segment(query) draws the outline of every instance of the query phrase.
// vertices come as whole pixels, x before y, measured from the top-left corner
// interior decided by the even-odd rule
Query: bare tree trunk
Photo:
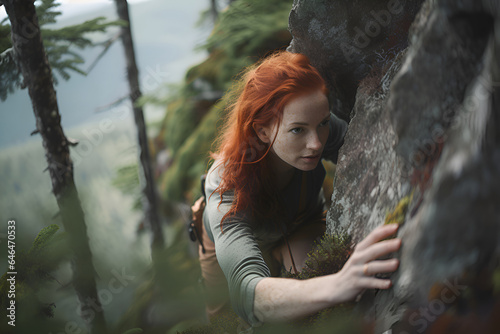
[[[142,108],[135,104],[142,94],[140,90],[135,54],[131,31],[128,4],[126,0],[115,0],[119,19],[123,20],[129,24],[121,27],[121,37],[125,53],[127,68],[127,76],[129,84],[131,102],[133,106],[134,116],[138,132],[138,138],[140,149],[140,161],[144,175],[145,183],[143,191],[145,197],[143,200],[143,207],[146,220],[150,226],[153,234],[153,249],[158,249],[163,246],[164,240],[160,220],[158,214],[158,200],[151,164],[151,159],[149,150],[147,133]]]
[[[70,157],[68,142],[60,123],[60,116],[53,81],[52,73],[41,38],[40,30],[33,0],[4,0],[0,2],[4,5],[11,23],[12,35],[12,41],[16,59],[24,78],[24,86],[28,88],[36,121],[37,131],[42,137],[52,184],[52,190],[56,198],[60,211],[61,220],[70,240],[74,253],[72,264],[74,273],[73,278],[73,283],[81,305],[82,316],[87,323],[92,334],[106,332],[106,324],[96,289],[95,272],[88,240],[84,215],[73,178],[73,164]]]
[[[217,21],[219,12],[218,9],[217,0],[210,0],[211,6],[210,6],[213,19],[214,23]]]

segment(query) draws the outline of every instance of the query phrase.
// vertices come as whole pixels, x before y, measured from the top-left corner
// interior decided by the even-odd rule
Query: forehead
[[[285,105],[283,113],[283,124],[298,122],[305,123],[313,122],[317,120],[322,121],[325,117],[329,116],[329,110],[328,99],[320,90],[300,95],[289,102]]]

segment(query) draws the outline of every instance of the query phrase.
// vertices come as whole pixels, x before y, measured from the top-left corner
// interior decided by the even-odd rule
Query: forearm
[[[379,226],[356,246],[353,253],[342,269],[337,273],[305,280],[300,280],[281,278],[265,278],[258,282],[255,288],[254,303],[254,313],[260,321],[267,322],[295,319],[314,313],[337,304],[352,300],[365,289],[390,289],[392,282],[388,279],[379,279],[375,275],[381,273],[392,273],[399,267],[398,259],[376,260],[381,257],[398,250],[401,245],[401,239],[379,241],[395,233],[398,228],[397,224]]]
[[[284,278],[273,278],[271,277],[263,279],[256,285],[254,304],[254,313],[262,322],[269,322],[296,319],[316,312],[339,303],[343,301],[341,295],[336,288],[337,275],[328,275],[305,280],[300,280]]]

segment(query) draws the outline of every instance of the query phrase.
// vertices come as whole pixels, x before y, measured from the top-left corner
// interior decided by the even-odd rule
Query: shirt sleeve
[[[345,121],[339,118],[331,112],[330,121],[330,131],[329,136],[327,142],[323,151],[323,158],[331,161],[337,164],[338,157],[338,153],[340,148],[344,142],[344,137],[347,131],[348,125]]]
[[[214,192],[220,181],[219,168],[212,168],[208,173],[205,187],[207,196],[207,205],[205,209],[205,226],[210,238],[214,240],[217,259],[221,268],[224,273],[228,283],[231,303],[235,312],[252,326],[260,322],[253,312],[255,288],[260,279],[271,276],[270,271],[264,260],[260,249],[252,231],[249,221],[243,214],[235,217],[226,218],[223,224],[223,232],[220,225],[221,220],[231,207],[233,200],[233,192],[224,193],[222,201],[218,192]]]

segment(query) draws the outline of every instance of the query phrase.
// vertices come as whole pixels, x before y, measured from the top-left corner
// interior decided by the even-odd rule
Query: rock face
[[[406,33],[420,7],[423,0],[404,1],[400,0],[373,0],[343,1],[322,0],[314,1],[294,0],[289,20],[289,29],[293,36],[293,40],[288,49],[292,52],[303,53],[310,57],[314,66],[321,71],[327,80],[334,99],[337,114],[345,119],[349,118],[350,111],[354,105],[356,92],[359,82],[376,67],[383,66],[398,53],[407,46]]]
[[[361,27],[375,7],[387,6],[389,2],[339,1],[314,3],[296,0],[289,20],[294,38],[289,50],[307,54],[325,77],[344,107],[348,106],[352,90],[356,91],[353,108],[341,111],[351,119],[344,145],[340,152],[331,206],[327,218],[329,233],[345,228],[358,241],[384,221],[387,212],[392,211],[405,196],[412,196],[404,224],[399,233],[404,242],[400,253],[401,267],[392,277],[394,287],[389,290],[365,294],[358,308],[374,319],[376,334],[392,329],[394,333],[473,333],[500,333],[499,265],[500,261],[500,1],[444,0],[405,2],[403,12],[395,15],[386,35],[399,42],[394,44],[394,56],[386,58],[383,71],[373,72],[370,67],[379,66],[375,56],[390,49],[383,42],[370,44],[358,53],[352,53],[352,63],[338,60],[344,42],[357,33],[355,27]],[[406,23],[396,23],[415,20],[408,33]],[[402,47],[408,36],[411,45],[406,49]],[[346,15],[356,6],[355,16]],[[416,8],[422,9],[415,19]]]
[[[402,54],[389,70],[376,87],[369,87],[376,78],[364,81],[358,92],[355,106],[352,112],[352,117],[338,161],[331,208],[328,213],[327,219],[329,233],[344,227],[353,237],[354,241],[359,241],[370,231],[383,222],[387,211],[393,209],[400,199],[409,194],[410,186],[407,170],[404,166],[404,160],[396,154],[394,148],[397,138],[392,126],[389,111],[386,107],[390,84],[393,77],[401,67]]]

